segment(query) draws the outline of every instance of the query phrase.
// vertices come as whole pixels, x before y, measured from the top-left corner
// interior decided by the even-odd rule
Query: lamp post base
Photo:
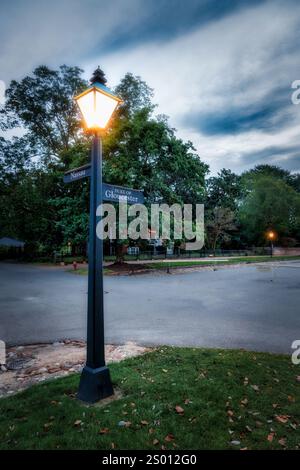
[[[109,370],[106,366],[99,368],[94,369],[87,366],[86,365],[82,371],[77,398],[82,401],[89,403],[94,403],[102,399],[110,396],[114,394],[110,376]]]

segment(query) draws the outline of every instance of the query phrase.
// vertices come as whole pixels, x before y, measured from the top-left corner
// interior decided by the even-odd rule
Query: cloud
[[[42,64],[55,66],[65,62],[75,64],[81,57],[89,55],[96,43],[104,43],[108,37],[123,33],[132,28],[147,15],[147,8],[141,9],[141,0],[111,0],[107,2],[103,0],[52,0],[51,2],[44,0],[1,0],[0,21],[0,35],[1,49],[0,62],[1,78],[7,81],[13,78],[19,79],[26,73],[30,73],[35,66]]]
[[[6,90],[5,82],[2,80],[0,80],[0,105],[3,105],[5,102],[5,88]]]
[[[169,40],[155,40],[112,52],[101,57],[103,66],[113,85],[129,70],[141,76],[155,89],[155,98],[159,105],[158,111],[170,115],[171,124],[178,129],[179,135],[194,142],[200,156],[209,163],[213,172],[225,166],[237,171],[241,171],[252,165],[251,157],[248,162],[241,157],[254,147],[258,150],[282,144],[299,144],[300,107],[291,105],[291,82],[300,77],[298,54],[300,43],[300,3],[273,0],[245,7]],[[83,66],[90,71],[94,65],[87,60]],[[293,135],[293,142],[284,140],[290,130]],[[300,162],[294,161],[293,170],[300,170]],[[264,154],[265,164],[273,157]],[[281,158],[282,165],[286,165],[285,159]]]
[[[50,3],[43,0],[1,0],[1,8],[6,14],[0,16],[0,38],[2,47],[0,61],[1,78],[8,83],[11,78],[20,78],[42,62],[53,67],[65,63],[80,65],[86,69],[87,79],[98,64],[105,70],[110,86],[114,86],[127,71],[140,75],[154,88],[158,111],[170,116],[171,125],[177,128],[179,136],[194,143],[201,158],[210,164],[213,174],[224,166],[240,172],[256,163],[275,162],[295,171],[300,171],[300,160],[297,152],[290,149],[299,146],[300,106],[291,105],[291,82],[300,78],[299,59],[300,35],[300,3],[292,0],[247,1],[243,0],[147,0],[113,0],[106,2],[99,0],[54,0]]]
[[[238,10],[250,5],[260,4],[267,0],[221,0],[181,0],[172,0],[171,4],[169,0],[152,0],[141,2],[140,8],[148,10],[143,22],[143,20],[138,21],[135,27],[108,37],[104,45],[99,45],[105,51],[118,49],[122,49],[135,46],[142,43],[165,40],[184,34],[209,23],[225,17]]]
[[[213,136],[214,135],[234,134],[247,132],[253,129],[262,130],[269,132],[274,132],[290,123],[289,115],[291,110],[290,95],[290,90],[285,88],[280,89],[274,89],[261,100],[245,105],[242,101],[240,106],[236,105],[232,107],[229,105],[224,109],[207,112],[201,112],[183,117],[185,123],[190,126],[197,129],[204,134]]]

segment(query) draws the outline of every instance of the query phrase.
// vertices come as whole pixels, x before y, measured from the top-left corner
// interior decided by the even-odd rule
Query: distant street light
[[[93,403],[113,394],[113,389],[108,368],[105,363],[104,330],[103,285],[103,241],[96,236],[96,209],[102,202],[102,144],[100,133],[107,125],[115,109],[122,100],[115,95],[110,89],[105,86],[106,80],[103,71],[98,67],[94,73],[89,88],[75,98],[83,117],[86,129],[93,134],[91,157],[90,213],[89,232],[89,256],[88,279],[88,307],[87,330],[87,355],[86,364],[82,372],[79,387],[78,398],[86,402]]]
[[[270,242],[271,246],[271,258],[273,255],[273,242],[275,238],[275,232],[271,230],[267,232],[267,237]]]

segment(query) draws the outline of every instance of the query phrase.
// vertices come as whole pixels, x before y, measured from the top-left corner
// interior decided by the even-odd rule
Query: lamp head
[[[267,234],[268,238],[271,240],[273,240],[275,238],[275,234],[274,231],[270,230]]]
[[[113,93],[106,85],[106,80],[104,72],[98,67],[93,74],[91,80],[91,84],[85,91],[74,98],[78,105],[84,120],[87,129],[92,130],[97,130],[104,129],[107,125],[116,107],[123,101]]]

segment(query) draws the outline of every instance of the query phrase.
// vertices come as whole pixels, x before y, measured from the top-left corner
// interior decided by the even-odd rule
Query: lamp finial
[[[101,68],[98,66],[96,70],[94,71],[92,76],[90,80],[91,84],[93,84],[97,82],[102,84],[105,85],[107,81],[105,77],[105,75]]]

